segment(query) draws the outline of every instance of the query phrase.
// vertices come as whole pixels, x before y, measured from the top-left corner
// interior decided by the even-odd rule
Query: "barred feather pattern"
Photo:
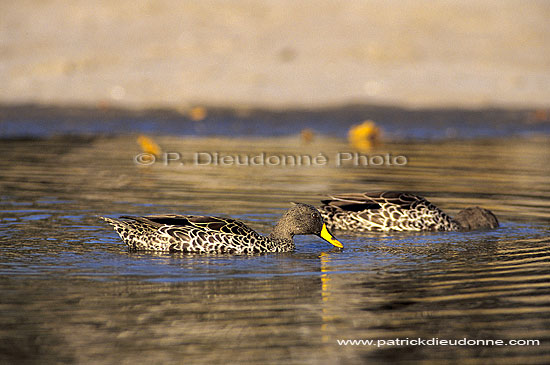
[[[423,197],[401,192],[367,192],[363,193],[342,194],[332,196],[328,199],[322,201],[323,205],[318,209],[329,229],[338,230],[345,230],[358,232],[377,231],[459,231],[461,226],[449,216]]]

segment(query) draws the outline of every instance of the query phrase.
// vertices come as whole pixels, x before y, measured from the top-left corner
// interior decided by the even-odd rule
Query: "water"
[[[306,143],[297,136],[261,137],[159,136],[154,139],[168,152],[178,153],[180,160],[143,165],[133,162],[140,151],[134,136],[46,136],[34,138],[4,139],[0,144],[1,209],[0,214],[0,363],[228,363],[357,364],[366,362],[393,363],[400,362],[506,364],[548,363],[550,359],[550,237],[549,140],[543,134],[508,135],[497,138],[441,139],[410,139],[386,143],[368,153],[407,156],[407,166],[336,166],[337,153],[354,151],[342,139],[326,134]],[[128,252],[114,231],[96,218],[100,215],[175,213],[223,215],[241,219],[265,234],[293,200],[315,204],[326,194],[380,189],[412,191],[425,196],[452,215],[465,206],[478,205],[493,210],[502,224],[497,230],[460,233],[336,234],[346,247],[342,252],[313,236],[297,236],[295,253],[249,256],[212,256]],[[216,152],[232,155],[315,155],[322,153],[330,159],[325,166],[197,166],[192,159],[196,152]],[[408,339],[540,340],[539,346],[338,346],[337,339],[391,340]]]

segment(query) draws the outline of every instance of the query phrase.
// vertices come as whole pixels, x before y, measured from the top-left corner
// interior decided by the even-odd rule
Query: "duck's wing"
[[[152,215],[143,217],[123,216],[121,218],[129,219],[153,226],[154,227],[159,228],[163,226],[170,226],[181,229],[195,229],[206,232],[216,233],[225,233],[235,235],[247,235],[254,231],[247,226],[242,222],[234,219],[208,216],[182,215],[169,214],[165,215]]]
[[[330,196],[330,199],[322,200],[323,205],[334,207],[340,210],[358,212],[369,210],[375,210],[387,208],[389,206],[393,206],[400,210],[409,210],[420,204],[425,205],[432,205],[425,199],[416,195],[404,192],[388,191],[382,192],[348,193]]]

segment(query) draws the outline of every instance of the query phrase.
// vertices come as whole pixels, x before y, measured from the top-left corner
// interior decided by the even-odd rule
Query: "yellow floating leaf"
[[[348,133],[348,140],[351,146],[361,151],[366,151],[370,149],[374,146],[380,143],[381,135],[381,131],[379,127],[371,120],[367,120],[360,124],[351,127]]]
[[[313,141],[315,134],[311,129],[307,128],[301,130],[300,137],[302,142],[306,144],[310,143]]]
[[[137,141],[141,148],[143,152],[152,154],[158,157],[161,155],[162,151],[160,147],[155,141],[148,137],[144,135],[140,135],[137,139]]]
[[[206,108],[199,106],[194,106],[189,112],[189,118],[194,121],[200,121],[204,120],[207,116],[207,112]]]

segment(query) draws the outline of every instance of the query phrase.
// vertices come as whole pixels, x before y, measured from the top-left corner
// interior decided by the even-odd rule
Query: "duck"
[[[314,206],[301,203],[296,203],[284,213],[269,235],[264,237],[240,221],[229,218],[210,216],[168,214],[164,215],[134,216],[122,216],[117,219],[105,217],[99,217],[112,226],[131,251],[157,251],[214,254],[258,254],[272,252],[289,252],[295,249],[293,236],[313,234],[318,236],[334,246],[342,249],[343,245],[330,233],[319,212]]]
[[[329,230],[340,230],[356,232],[382,231],[386,232],[393,231],[467,231],[481,229],[491,229],[499,226],[498,220],[492,212],[484,208],[474,207],[467,208],[461,211],[453,218],[447,214],[423,197],[411,193],[394,191],[384,191],[380,192],[347,193],[330,196],[325,200],[321,200],[322,204],[318,209]]]

